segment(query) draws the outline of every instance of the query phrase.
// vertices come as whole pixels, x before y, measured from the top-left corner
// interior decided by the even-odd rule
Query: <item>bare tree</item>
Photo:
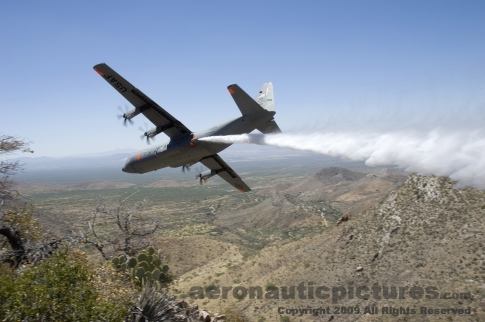
[[[6,200],[10,200],[18,196],[18,192],[13,189],[13,182],[9,177],[15,174],[22,170],[22,166],[18,161],[0,160],[0,207],[3,206]],[[33,151],[28,147],[28,143],[15,137],[11,136],[4,135],[0,135],[0,157],[20,152],[24,153],[26,152],[33,153]]]
[[[14,188],[14,182],[9,178],[23,169],[18,161],[0,160],[0,235],[4,236],[5,240],[0,242],[0,250],[5,248],[7,242],[11,246],[11,251],[4,252],[4,260],[11,261],[12,257],[18,266],[25,258],[27,253],[25,242],[26,243],[25,237],[23,233],[26,229],[34,229],[34,235],[39,231],[35,220],[31,218],[32,209],[26,204],[14,203],[20,195]],[[32,153],[34,152],[28,147],[28,143],[13,136],[4,135],[0,135],[0,157],[20,152],[23,153],[27,152]]]
[[[26,261],[33,263],[43,260],[64,243],[75,243],[78,241],[70,237],[66,238],[55,238],[49,233],[44,231],[32,216],[34,209],[33,205],[28,204],[15,188],[15,182],[10,178],[22,170],[22,165],[17,161],[13,161],[8,160],[0,160],[0,262],[7,262],[17,267]],[[0,158],[17,153],[34,153],[29,147],[29,143],[14,136],[0,135]]]
[[[141,249],[145,248],[150,244],[151,238],[160,227],[157,222],[149,221],[144,211],[148,200],[134,203],[131,207],[127,205],[127,201],[132,195],[117,203],[100,202],[94,209],[92,220],[88,222],[89,231],[63,238],[55,238],[41,229],[36,220],[32,218],[33,207],[22,200],[19,193],[14,189],[14,182],[11,177],[23,169],[19,161],[0,161],[0,261],[6,261],[18,266],[24,261],[35,262],[45,258],[63,243],[76,244],[80,242],[92,245],[100,252],[104,259],[109,259],[115,255],[122,253],[131,256]],[[32,153],[26,142],[12,136],[0,135],[0,157],[18,152],[25,152]],[[9,245],[10,249],[5,248]]]
[[[127,198],[114,204],[110,204],[106,202],[101,202],[94,208],[92,220],[88,222],[89,231],[80,233],[82,242],[93,245],[100,253],[104,259],[109,259],[122,252],[128,256],[132,256],[140,250],[145,248],[151,244],[151,239],[157,230],[161,228],[161,224],[149,220],[144,211],[148,202],[146,199],[135,203],[129,207],[126,202],[133,194]],[[102,220],[104,225],[99,222]]]

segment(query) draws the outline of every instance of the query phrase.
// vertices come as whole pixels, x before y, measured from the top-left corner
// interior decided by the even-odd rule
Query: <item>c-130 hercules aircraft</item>
[[[141,113],[156,126],[143,134],[148,140],[163,132],[170,138],[170,142],[137,152],[127,159],[122,171],[129,173],[144,173],[167,167],[182,167],[183,171],[199,161],[209,169],[197,175],[201,183],[214,175],[218,175],[241,192],[246,192],[251,190],[242,180],[217,153],[222,151],[232,144],[201,141],[197,139],[210,136],[236,135],[250,132],[257,129],[264,134],[282,132],[274,120],[274,112],[273,87],[271,82],[265,83],[254,100],[236,84],[228,86],[228,90],[243,115],[200,132],[192,132],[188,128],[117,73],[106,64],[102,63],[92,67],[101,76],[135,107],[119,117],[124,119],[125,126],[127,121],[132,122],[132,118]]]

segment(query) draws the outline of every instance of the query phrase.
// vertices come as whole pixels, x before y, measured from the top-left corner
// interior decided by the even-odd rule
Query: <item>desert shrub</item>
[[[228,322],[249,322],[250,320],[240,309],[234,308],[226,308],[222,314],[226,316],[225,321]]]
[[[274,291],[278,290],[278,288],[274,283],[268,282],[270,283],[267,283],[265,288],[267,292],[268,291]]]
[[[131,312],[131,321],[136,322],[152,322],[175,321],[195,321],[194,316],[195,311],[191,311],[191,309],[186,302],[178,302],[173,296],[169,296],[164,289],[161,289],[158,283],[154,284],[148,281],[144,286],[137,301],[136,306]]]
[[[0,269],[0,320],[7,321],[120,321],[128,314],[128,310],[118,304],[100,299],[92,284],[92,272],[85,262],[85,258],[78,252],[70,251],[66,248],[52,254],[49,258],[35,266],[24,268],[23,272],[15,271],[5,268]]]
[[[92,284],[98,295],[98,300],[101,299],[106,302],[111,302],[115,303],[126,308],[131,308],[134,304],[140,293],[140,289],[122,272],[120,272],[112,266],[110,262],[107,262],[102,265],[94,268],[94,274]]]
[[[1,222],[2,225],[8,226],[15,230],[20,236],[21,239],[25,241],[36,241],[41,239],[45,232],[40,226],[37,220],[32,217],[34,210],[34,205],[28,205],[24,207],[13,207],[2,217]]]

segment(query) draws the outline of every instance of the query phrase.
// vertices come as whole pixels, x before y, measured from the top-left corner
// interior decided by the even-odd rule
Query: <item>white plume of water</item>
[[[206,137],[199,140],[213,142],[267,145],[311,152],[358,161],[364,161],[367,166],[395,165],[407,171],[425,175],[447,176],[456,181],[458,186],[470,186],[485,190],[485,131],[481,129],[456,130],[450,131],[438,128],[430,131],[397,131],[384,133],[362,132],[326,132],[305,133],[249,134]]]

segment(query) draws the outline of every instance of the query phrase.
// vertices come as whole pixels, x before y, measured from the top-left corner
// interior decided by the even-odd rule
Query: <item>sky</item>
[[[129,103],[91,69],[95,64],[105,62],[193,131],[198,131],[241,115],[225,87],[235,82],[253,97],[264,82],[270,81],[274,84],[276,114],[275,118],[283,132],[313,129],[319,132],[367,129],[385,131],[390,129],[423,128],[481,128],[485,123],[485,3],[480,1],[111,1],[4,1],[0,2],[0,134],[17,136],[31,142],[34,155],[56,157],[129,148],[146,148],[138,128],[149,122],[140,115],[134,119],[136,125],[125,127],[117,117],[117,107]],[[155,143],[162,143],[168,138],[160,133]]]

